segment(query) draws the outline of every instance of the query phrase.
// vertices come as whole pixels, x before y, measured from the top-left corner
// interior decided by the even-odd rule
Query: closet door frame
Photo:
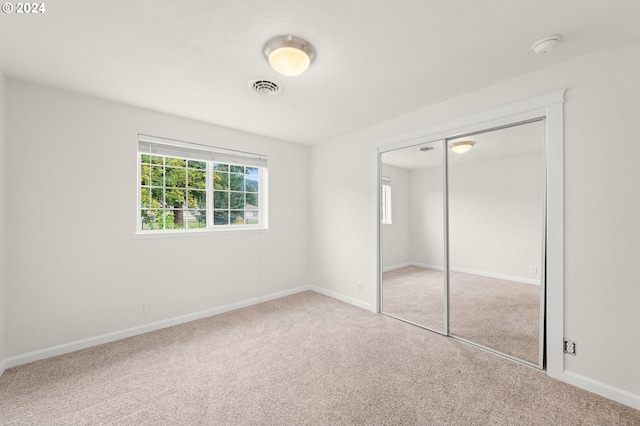
[[[432,141],[452,139],[466,135],[540,119],[545,120],[545,133],[544,156],[546,160],[546,168],[544,176],[546,193],[545,207],[546,213],[546,257],[543,263],[546,270],[546,290],[544,295],[546,316],[545,330],[546,340],[540,354],[545,357],[547,374],[562,381],[564,374],[563,331],[564,325],[564,279],[563,256],[564,246],[563,205],[564,201],[563,156],[563,106],[565,89],[559,90],[480,112],[436,125],[407,132],[376,140],[372,142],[376,160],[375,177],[377,208],[376,231],[377,251],[377,283],[374,304],[377,312],[381,312],[382,261],[381,257],[380,196],[379,186],[381,169],[380,159],[381,153]],[[448,306],[445,305],[445,320],[448,328]],[[445,303],[448,305],[448,292],[447,294]]]

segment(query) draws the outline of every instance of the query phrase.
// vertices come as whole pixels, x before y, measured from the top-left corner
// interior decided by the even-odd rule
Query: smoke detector
[[[562,39],[561,35],[551,35],[539,40],[532,45],[532,50],[537,54],[542,54],[547,53],[554,49]]]
[[[258,79],[260,80],[255,80],[249,81],[249,86],[252,91],[258,94],[263,95],[275,95],[281,92],[281,87],[278,83],[271,81],[263,79]]]

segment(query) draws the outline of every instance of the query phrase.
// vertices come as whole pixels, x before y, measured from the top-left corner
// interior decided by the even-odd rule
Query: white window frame
[[[171,236],[188,234],[190,235],[226,231],[251,231],[268,229],[268,205],[267,201],[268,181],[268,169],[267,156],[191,143],[152,136],[139,134],[138,138],[137,169],[137,186],[136,235],[147,236]],[[206,226],[202,228],[158,229],[143,229],[143,223],[141,215],[142,207],[141,191],[143,187],[142,183],[141,168],[143,155],[159,156],[206,162]],[[213,163],[215,163],[258,168],[258,224],[230,225],[214,225],[214,204],[213,199],[214,187],[213,182]]]

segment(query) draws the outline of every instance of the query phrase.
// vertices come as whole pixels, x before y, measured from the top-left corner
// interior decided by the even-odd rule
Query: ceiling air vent
[[[281,92],[281,87],[276,83],[271,81],[265,80],[254,80],[249,82],[250,88],[256,93],[263,95],[275,95]]]

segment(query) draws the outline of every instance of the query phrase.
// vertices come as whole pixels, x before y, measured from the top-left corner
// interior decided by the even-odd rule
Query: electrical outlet
[[[358,292],[362,292],[363,288],[363,283],[359,281],[356,283]]]
[[[538,273],[538,267],[536,266],[532,266],[531,269],[531,273],[536,274]]]
[[[570,340],[565,338],[564,341],[564,353],[576,356],[576,342]]]
[[[139,314],[146,314],[148,311],[148,303],[146,302],[141,302],[139,305]]]

